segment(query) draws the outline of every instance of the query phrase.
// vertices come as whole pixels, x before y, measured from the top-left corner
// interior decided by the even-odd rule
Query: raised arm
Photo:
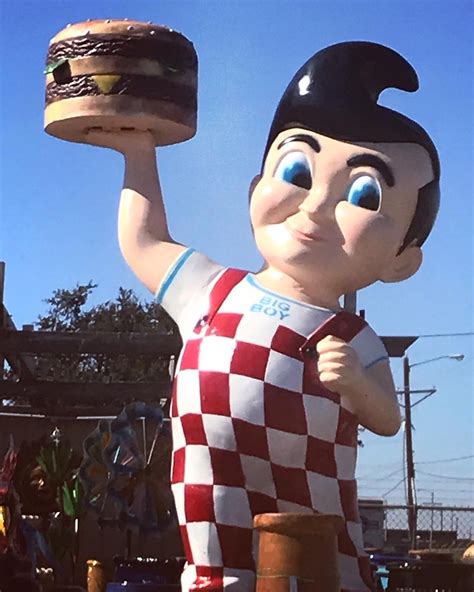
[[[118,235],[121,251],[127,263],[139,279],[150,290],[155,293],[172,262],[187,248],[172,239],[169,232],[159,179],[154,142],[151,133],[138,131],[120,132],[107,132],[91,131],[88,135],[90,143],[120,151],[125,157],[125,171],[118,218]]]

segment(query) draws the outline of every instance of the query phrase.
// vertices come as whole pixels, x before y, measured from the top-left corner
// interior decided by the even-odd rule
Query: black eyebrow
[[[277,146],[278,150],[288,143],[297,141],[299,142],[303,142],[307,144],[316,152],[320,152],[321,148],[319,143],[314,137],[307,134],[296,134],[286,138]]]
[[[392,169],[379,157],[373,154],[363,153],[350,157],[347,161],[347,165],[351,167],[368,166],[377,169],[383,177],[388,187],[393,187],[395,184],[395,178]]]

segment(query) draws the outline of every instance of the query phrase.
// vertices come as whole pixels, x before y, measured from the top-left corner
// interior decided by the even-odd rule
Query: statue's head
[[[418,89],[417,75],[409,63],[396,52],[381,45],[365,42],[348,42],[331,46],[317,53],[304,64],[290,82],[279,103],[269,133],[262,172],[252,187],[251,217],[257,245],[267,263],[297,277],[301,273],[330,282],[340,294],[356,290],[377,281],[400,281],[413,275],[422,263],[421,247],[431,230],[439,207],[439,159],[433,143],[423,128],[407,117],[376,103],[382,90],[393,87],[412,92]]]

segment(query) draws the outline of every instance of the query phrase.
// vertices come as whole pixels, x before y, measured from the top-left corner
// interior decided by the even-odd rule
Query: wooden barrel
[[[342,529],[344,521],[340,516],[333,516],[297,513],[284,513],[278,514],[271,513],[254,516],[254,526],[259,532],[259,544],[256,592],[339,592],[340,588],[337,561],[337,533]]]

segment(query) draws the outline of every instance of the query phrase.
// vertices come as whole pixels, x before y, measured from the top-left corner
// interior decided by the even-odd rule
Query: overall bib
[[[344,312],[334,314],[321,326],[305,336],[277,323],[271,333],[257,344],[239,340],[239,326],[244,315],[221,311],[222,304],[248,273],[229,268],[218,279],[210,294],[208,311],[197,324],[192,335],[184,345],[177,368],[171,410],[173,445],[172,486],[187,563],[182,579],[182,592],[202,590],[217,592],[233,590],[237,592],[253,592],[255,585],[255,535],[252,529],[253,516],[260,513],[284,511],[339,514],[345,521],[345,526],[338,538],[339,564],[342,590],[365,591],[373,588],[369,562],[363,550],[362,533],[357,503],[355,468],[358,423],[355,416],[341,405],[341,397],[323,387],[317,378],[315,345],[326,335],[333,335],[349,342],[367,325],[360,317]]]

